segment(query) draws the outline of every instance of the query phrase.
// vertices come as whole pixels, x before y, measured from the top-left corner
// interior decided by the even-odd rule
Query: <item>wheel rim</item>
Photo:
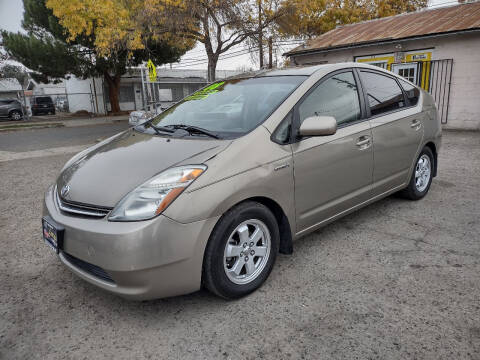
[[[257,278],[262,272],[266,265],[270,254],[271,244],[270,232],[265,224],[257,218],[241,222],[230,235],[225,248],[223,261],[225,273],[230,280],[237,284],[246,284],[251,282]]]
[[[19,113],[15,112],[12,114],[13,119],[15,120],[19,120],[21,117],[21,115]]]
[[[419,192],[423,192],[428,187],[430,179],[431,173],[431,165],[430,158],[424,154],[419,159],[416,165],[415,174],[415,182],[416,188]]]

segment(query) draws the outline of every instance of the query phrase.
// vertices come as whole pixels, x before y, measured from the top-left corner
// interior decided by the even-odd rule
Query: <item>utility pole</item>
[[[268,39],[269,57],[268,69],[272,69],[273,65],[272,63],[273,61],[273,40],[271,35]]]
[[[258,0],[258,11],[259,31],[258,35],[259,47],[259,57],[260,69],[262,69],[264,64],[263,63],[263,37],[262,18],[261,16],[262,12],[262,0]]]
[[[97,94],[96,89],[95,80],[95,76],[93,76],[93,86],[95,99],[94,97],[94,103],[96,107],[96,111],[97,115],[99,113],[98,102]],[[90,51],[90,58],[91,62],[93,62],[92,58],[92,54]],[[94,109],[91,110],[95,111]]]
[[[93,88],[95,100],[94,101],[96,109],[96,113],[98,114],[99,113],[98,102],[96,87],[95,80],[95,76],[93,76],[92,80],[93,84]]]

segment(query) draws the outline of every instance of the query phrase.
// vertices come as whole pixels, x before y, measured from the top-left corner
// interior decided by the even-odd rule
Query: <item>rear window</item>
[[[36,101],[37,104],[49,104],[53,103],[51,98],[49,97],[37,97],[35,101]]]
[[[404,90],[407,96],[408,102],[409,100],[409,105],[413,106],[417,104],[419,99],[420,94],[420,90],[418,88],[403,80],[399,79],[400,83]]]
[[[367,93],[369,106],[372,116],[378,115],[405,107],[405,102],[403,94],[397,82],[393,78],[376,73],[373,72],[361,71],[361,79]]]

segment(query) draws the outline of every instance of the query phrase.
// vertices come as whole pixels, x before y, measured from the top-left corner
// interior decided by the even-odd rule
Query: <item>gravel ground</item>
[[[98,289],[71,274],[41,240],[40,223],[43,193],[69,156],[53,156],[0,163],[0,359],[131,359],[135,358],[196,359],[326,359],[480,359],[480,133],[446,132],[440,159],[439,174],[426,198],[418,202],[406,201],[396,197],[390,197],[337,221],[295,243],[295,252],[292,256],[280,255],[269,279],[260,290],[239,301],[224,301],[204,291],[180,297],[146,302],[129,302]]]

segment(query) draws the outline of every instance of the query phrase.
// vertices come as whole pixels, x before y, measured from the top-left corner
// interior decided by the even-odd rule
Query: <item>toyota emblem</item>
[[[70,190],[70,186],[68,185],[64,185],[61,190],[61,196],[64,197],[68,194]]]

